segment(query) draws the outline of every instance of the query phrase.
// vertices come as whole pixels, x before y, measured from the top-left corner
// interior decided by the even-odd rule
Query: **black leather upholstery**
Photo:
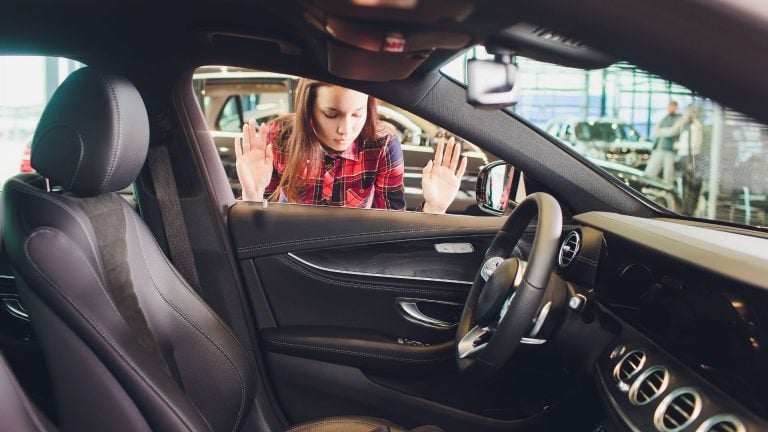
[[[35,407],[24,392],[12,372],[4,357],[0,354],[0,417],[4,430],[19,432],[51,432],[57,430]]]
[[[95,196],[102,193],[123,189],[134,180],[145,160],[149,134],[148,120],[142,99],[133,85],[122,78],[97,72],[89,68],[82,68],[74,73],[59,87],[46,107],[36,130],[32,144],[31,164],[39,173],[68,190],[82,196]]]
[[[165,257],[148,228],[126,202],[112,191],[120,190],[135,178],[147,154],[148,117],[135,88],[125,80],[85,68],[71,75],[56,92],[45,111],[32,148],[32,160],[36,169],[64,188],[64,192],[46,192],[45,180],[38,174],[22,174],[5,183],[4,239],[17,275],[18,287],[46,353],[56,393],[60,427],[65,430],[156,431],[241,431],[253,407],[255,376],[253,363],[226,325],[194,292]],[[364,419],[349,423],[338,419],[305,426],[303,430],[354,430]],[[393,431],[402,430],[381,422]]]

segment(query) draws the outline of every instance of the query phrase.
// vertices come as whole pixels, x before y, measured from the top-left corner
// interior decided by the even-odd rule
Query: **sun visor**
[[[421,24],[430,24],[442,22],[460,22],[467,18],[474,9],[474,3],[466,0],[315,0],[311,3],[319,9],[333,15],[373,21]]]
[[[377,14],[368,9],[379,9],[366,7],[367,13],[365,18],[349,16],[351,1],[338,2],[317,2],[313,5],[307,4],[306,19],[313,27],[328,36],[327,49],[329,72],[337,76],[349,79],[377,81],[386,81],[406,78],[437,49],[459,50],[468,46],[471,41],[470,35],[453,30],[431,29],[396,21],[370,21],[371,18],[381,19],[393,11],[387,7],[387,14]],[[346,16],[337,15],[317,6],[331,4],[343,3],[347,5]],[[452,19],[457,19],[458,14],[449,14]],[[417,5],[434,4],[418,2]]]

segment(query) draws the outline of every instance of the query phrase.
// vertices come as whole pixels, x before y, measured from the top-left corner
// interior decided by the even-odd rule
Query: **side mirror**
[[[503,161],[496,161],[485,166],[478,174],[476,189],[476,198],[479,208],[483,211],[490,214],[500,216],[504,214],[511,192],[519,181],[519,171],[515,170],[512,166]]]

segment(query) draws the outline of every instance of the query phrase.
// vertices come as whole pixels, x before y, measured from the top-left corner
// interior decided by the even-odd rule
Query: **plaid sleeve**
[[[392,136],[380,154],[376,177],[374,185],[374,194],[372,207],[377,208],[397,210],[405,210],[405,205],[403,176],[404,178],[404,169],[403,154],[400,141],[396,136]]]
[[[266,141],[267,144],[271,143],[273,146],[273,167],[272,176],[270,182],[265,189],[264,199],[269,199],[278,188],[284,168],[285,162],[285,156],[279,149],[280,145],[276,142],[280,130],[280,126],[277,121],[273,121],[265,125],[259,130],[259,140]]]

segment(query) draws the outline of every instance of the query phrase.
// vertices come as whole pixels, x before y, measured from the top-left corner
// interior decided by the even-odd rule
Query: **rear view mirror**
[[[517,171],[510,165],[502,161],[496,161],[485,166],[478,175],[476,190],[476,198],[479,208],[485,212],[494,215],[503,215],[508,203],[511,191],[519,179],[515,179]]]
[[[510,55],[496,55],[495,60],[483,60],[473,59],[467,61],[467,100],[471,105],[492,108],[499,108],[517,103],[519,98],[519,86],[515,86],[515,80],[518,69],[511,62]]]

